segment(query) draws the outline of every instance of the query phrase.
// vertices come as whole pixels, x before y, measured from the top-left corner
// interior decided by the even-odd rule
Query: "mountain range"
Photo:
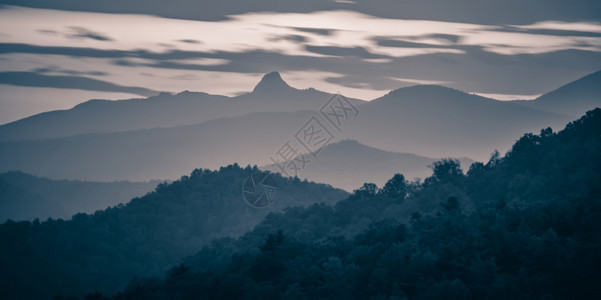
[[[475,160],[486,160],[494,148],[504,153],[523,132],[534,132],[546,127],[561,128],[573,117],[569,113],[585,107],[600,106],[599,77],[596,73],[571,83],[530,102],[499,101],[440,86],[421,85],[394,90],[386,95],[368,102],[350,98],[348,103],[357,110],[339,127],[327,121],[319,110],[334,96],[312,89],[300,90],[290,87],[278,73],[268,73],[251,92],[234,98],[187,92],[176,95],[163,94],[157,97],[118,101],[89,101],[70,110],[45,113],[0,126],[0,172],[15,170],[56,179],[79,179],[95,181],[173,179],[198,167],[213,169],[232,163],[266,165],[273,164],[271,157],[288,141],[295,142],[295,134],[314,117],[332,134],[331,144],[337,140],[352,139],[375,148],[390,152],[413,153],[428,157],[468,157]],[[550,104],[550,99],[560,94],[565,107],[574,107],[573,111],[564,111]]]
[[[584,298],[597,290],[600,236],[601,109],[594,109],[556,133],[544,128],[540,134],[523,134],[505,156],[493,156],[486,164],[476,162],[464,173],[456,160],[446,159],[434,163],[432,175],[421,182],[410,182],[395,174],[381,189],[367,183],[351,194],[328,186],[272,174],[278,187],[276,203],[263,209],[252,208],[242,200],[241,190],[247,177],[259,172],[259,168],[231,165],[215,171],[198,169],[174,182],[159,184],[155,190],[126,204],[87,214],[77,214],[70,220],[7,222],[0,225],[0,298],[56,298],[88,295],[88,299],[104,299],[103,294],[115,295],[115,299],[276,298],[293,295],[305,295],[309,298],[329,297],[348,299],[365,299],[381,293],[430,299],[444,298],[450,292],[465,298],[491,295],[491,288],[504,298],[508,292],[515,297],[554,294],[566,299],[576,291]],[[344,141],[337,146],[351,145],[357,142]]]
[[[599,95],[601,95],[601,71],[599,71],[585,76],[548,93],[544,94],[532,101],[517,101],[515,102],[525,106],[560,114],[568,114],[572,116],[577,116],[583,114],[584,112],[593,108],[601,106],[601,101]]]
[[[0,126],[0,141],[14,141],[55,138],[92,133],[106,133],[197,124],[221,117],[233,117],[255,112],[270,112],[318,109],[333,95],[313,89],[298,90],[285,83],[277,71],[265,75],[252,91],[236,97],[232,97],[185,91],[175,95],[164,93],[152,97],[114,101],[106,100],[89,100],[70,109],[46,112]],[[356,99],[351,99],[355,105],[365,101]]]
[[[437,159],[406,153],[398,153],[385,151],[364,145],[355,140],[343,140],[324,147],[317,156],[296,157],[279,165],[288,165],[294,161],[301,162],[305,161],[305,167],[294,174],[292,171],[289,175],[307,179],[316,182],[327,182],[335,187],[350,191],[359,188],[366,182],[370,182],[382,187],[395,173],[401,173],[408,179],[420,178],[424,179],[431,174],[431,167]],[[467,169],[474,161],[465,157],[459,159],[461,166]],[[276,163],[263,168],[273,172],[282,171]]]

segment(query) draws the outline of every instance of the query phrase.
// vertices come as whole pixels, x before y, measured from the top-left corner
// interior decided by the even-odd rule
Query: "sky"
[[[48,1],[35,0],[15,1],[0,0],[0,125],[47,110],[66,109],[89,99],[121,99],[146,97],[163,91],[175,93],[186,90],[233,96],[250,91],[266,72],[279,71],[288,83],[297,88],[310,88],[371,100],[398,88],[419,84],[438,84],[502,100],[532,99],[559,86],[601,69],[601,3],[593,0],[560,1],[556,0],[506,1],[464,0],[451,1],[435,0],[359,0],[317,1],[260,0],[256,1],[230,0],[217,1],[195,0],[153,1],[129,0],[92,2],[64,0]]]

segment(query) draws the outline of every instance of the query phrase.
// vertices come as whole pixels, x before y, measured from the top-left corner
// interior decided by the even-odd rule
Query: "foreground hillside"
[[[245,178],[260,171],[256,168],[241,168],[235,164],[217,171],[195,170],[192,174],[170,184],[160,184],[155,191],[128,203],[91,214],[76,214],[70,221],[56,220],[25,222],[8,221],[0,226],[0,299],[22,298],[27,299],[50,298],[58,294],[81,295],[86,291],[93,290],[108,292],[123,288],[132,276],[158,275],[183,258],[194,253],[213,239],[226,236],[236,237],[251,229],[269,213],[279,211],[288,206],[307,206],[318,202],[335,203],[349,194],[326,185],[275,176],[279,187],[276,202],[267,208],[257,209],[251,207],[242,199],[242,188]]]
[[[421,183],[409,183],[400,175],[394,176],[381,190],[372,184],[366,184],[351,196],[333,206],[322,204],[268,215],[263,222],[239,239],[220,239],[172,269],[162,278],[135,278],[124,291],[115,295],[115,299],[315,299],[319,298],[360,299],[599,299],[601,292],[599,288],[601,260],[601,109],[595,109],[557,134],[546,128],[539,135],[525,134],[503,158],[495,154],[487,164],[475,163],[464,176],[456,160],[444,160],[435,164],[433,175]],[[103,297],[97,293],[88,296]]]

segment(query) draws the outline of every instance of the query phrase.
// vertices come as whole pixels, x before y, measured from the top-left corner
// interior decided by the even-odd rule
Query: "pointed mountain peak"
[[[263,76],[261,80],[256,86],[253,91],[254,92],[272,91],[276,91],[288,89],[292,89],[282,78],[279,72],[274,71]]]

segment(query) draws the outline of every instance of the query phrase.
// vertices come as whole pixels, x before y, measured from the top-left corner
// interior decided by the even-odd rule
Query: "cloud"
[[[170,79],[181,80],[185,80],[189,81],[194,80],[198,80],[199,78],[199,77],[193,74],[179,74],[181,75],[177,75],[170,77]]]
[[[289,41],[299,43],[303,43],[307,42],[307,38],[305,36],[290,34],[292,35],[276,35],[272,37],[268,38],[268,40],[272,42],[285,41]]]
[[[374,90],[383,91],[387,91],[405,86],[412,85],[412,84],[402,85],[396,80],[389,78],[383,77],[379,77],[377,81],[372,81],[367,77],[360,75],[357,74],[353,75],[330,76],[325,79],[327,82],[341,85],[349,87],[360,89]]]
[[[202,41],[194,39],[182,39],[177,41],[179,41],[179,42],[191,44],[201,44],[202,42]]]
[[[18,86],[41,87],[47,87],[71,89],[88,90],[111,92],[118,92],[136,94],[143,96],[151,96],[159,93],[146,88],[122,86],[107,82],[84,77],[72,76],[54,76],[44,75],[33,72],[0,72],[0,84],[6,84]]]
[[[509,55],[525,53],[540,53],[570,49],[601,51],[601,36],[573,36],[533,33],[528,30],[568,30],[582,32],[588,31],[601,32],[600,26],[583,22],[570,23],[546,22],[527,25],[512,25],[496,26],[468,23],[380,18],[352,11],[321,11],[309,13],[250,13],[239,15],[230,15],[228,20],[210,22],[168,19],[150,16],[132,15],[109,15],[105,14],[39,10],[26,8],[0,9],[0,28],[10,33],[11,37],[1,39],[7,43],[70,47],[77,44],[72,39],[85,39],[92,48],[135,52],[141,48],[147,52],[158,53],[174,50],[209,53],[226,52],[245,52],[266,50],[287,55],[306,56],[324,56],[323,52],[343,53],[345,48],[350,50],[351,55],[364,55],[369,54],[393,57],[421,55],[440,52],[462,53],[458,46],[483,46],[486,51]],[[57,28],[71,28],[63,37],[50,34],[41,34],[39,28]],[[176,45],[165,45],[166,40],[181,41]],[[89,28],[102,28],[103,34]],[[363,49],[365,53],[361,54],[355,49]],[[40,13],[47,17],[39,18]]]
[[[70,33],[65,34],[66,37],[73,39],[90,39],[100,41],[112,41],[112,39],[111,38],[107,36],[97,32],[91,31],[83,27],[71,26],[70,29]]]
[[[57,74],[74,75],[83,76],[87,75],[98,76],[107,76],[110,74],[109,73],[101,71],[87,71],[69,70],[54,66],[49,66],[51,67],[37,68],[32,70],[32,72],[39,73],[53,73]]]
[[[491,26],[482,24],[383,18],[347,10],[323,11],[308,13],[254,13],[234,15],[219,21],[198,21],[167,19],[150,16],[104,14],[12,8],[0,10],[0,42],[0,59],[11,59],[0,66],[0,72],[42,70],[59,65],[65,69],[44,73],[58,75],[81,75],[124,85],[171,91],[189,89],[222,93],[252,89],[250,77],[273,70],[308,75],[320,72],[320,81],[311,81],[318,88],[359,90],[359,86],[372,94],[380,93],[381,89],[393,89],[420,81],[444,82],[448,86],[472,92],[524,94],[535,94],[600,68],[601,37],[595,36],[597,28],[581,22]],[[51,30],[70,27],[85,28],[103,33],[108,40],[85,37],[74,40],[63,35],[40,32],[40,28]],[[220,84],[206,79],[216,74],[241,80],[223,79],[230,82]],[[166,41],[174,42],[168,47],[160,46]],[[70,73],[64,70],[78,70],[82,74]],[[540,82],[531,82],[536,77],[541,78]]]
[[[406,48],[447,48],[449,46],[424,43],[395,39],[389,39],[381,37],[375,37],[374,40],[379,46],[387,47]]]
[[[445,40],[451,43],[458,43],[461,37],[462,36],[457,35],[447,34],[439,34],[436,33],[432,34],[424,36],[426,38],[430,38],[442,40]]]
[[[587,22],[571,22],[549,21],[545,21],[543,22],[537,22],[533,24],[529,25],[515,25],[510,27],[512,27],[524,30],[547,30],[562,31],[590,33],[601,33],[601,24],[597,23]]]
[[[173,0],[168,2],[160,1],[132,0],[127,1],[117,0],[105,0],[102,5],[95,5],[87,1],[59,0],[48,1],[30,0],[3,0],[2,4],[73,11],[154,15],[170,18],[208,21],[227,20],[228,16],[254,12],[295,13],[303,13],[347,9],[381,18],[416,19],[501,25],[506,24],[529,24],[549,20],[568,21],[581,20],[595,22],[601,22],[601,3],[597,0],[579,0],[575,1],[555,0],[530,0],[526,3],[522,0],[488,1],[462,0],[449,1],[431,0],[407,1],[379,1],[375,6],[373,0],[353,0],[354,4],[349,5],[348,1],[327,1],[319,0],[287,1],[259,0],[250,2],[242,0],[222,0],[217,2],[208,0]]]
[[[310,33],[325,36],[329,36],[334,35],[332,34],[338,30],[331,29],[321,28],[316,28],[298,27],[290,27],[297,31]]]
[[[352,56],[366,58],[386,58],[387,56],[382,55],[378,55],[371,53],[363,47],[347,47],[325,46],[318,46],[306,45],[305,48],[308,51],[320,54],[327,55],[335,56],[352,57]]]
[[[54,30],[46,29],[39,29],[36,31],[42,34],[54,35],[58,35],[60,33]]]

